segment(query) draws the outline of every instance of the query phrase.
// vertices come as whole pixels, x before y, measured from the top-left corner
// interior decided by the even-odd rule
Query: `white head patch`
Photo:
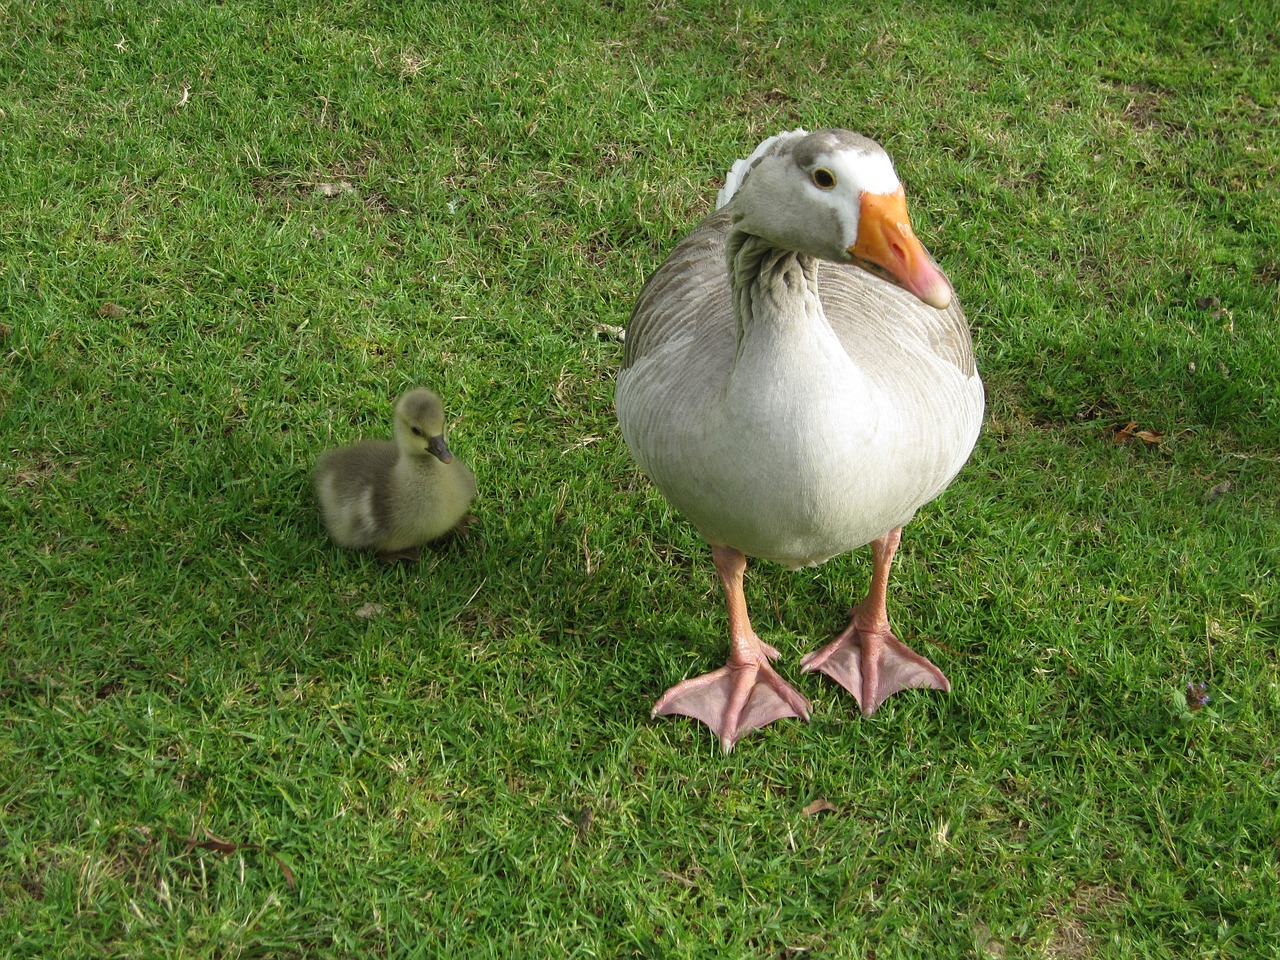
[[[879,150],[853,154],[846,152],[820,155],[818,159],[819,165],[829,167],[833,170],[856,170],[855,180],[862,191],[867,193],[882,194],[892,193],[901,187],[901,183],[895,172],[891,161],[887,154]]]
[[[887,154],[874,142],[844,131],[829,131],[838,136],[839,148],[810,156],[814,167],[828,167],[841,180],[848,179],[866,193],[891,193],[902,187]],[[717,194],[717,209],[723,207],[732,199],[754,167],[765,157],[794,148],[809,135],[808,131],[799,128],[774,135],[766,139],[746,158],[735,161],[726,176],[725,186]]]

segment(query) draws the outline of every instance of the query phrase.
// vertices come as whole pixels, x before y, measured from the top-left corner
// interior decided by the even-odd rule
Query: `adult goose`
[[[713,728],[726,752],[747,732],[781,717],[809,718],[810,702],[776,672],[770,662],[780,654],[752,630],[742,585],[747,555],[795,568],[818,564],[870,542],[874,567],[868,593],[850,612],[849,626],[832,641],[800,662],[804,671],[821,670],[850,691],[866,716],[897,690],[914,687],[950,690],[943,672],[892,634],[886,610],[887,579],[903,525],[947,486],[969,456],[978,435],[984,402],[967,323],[947,280],[911,231],[903,189],[888,155],[877,143],[853,133],[835,129],[778,133],[732,167],[715,211],[684,239],[644,285],[630,318],[615,396],[621,431],[639,466],[710,544],[728,608],[730,651],[725,667],[671,686],[654,705],[653,714],[688,714]]]

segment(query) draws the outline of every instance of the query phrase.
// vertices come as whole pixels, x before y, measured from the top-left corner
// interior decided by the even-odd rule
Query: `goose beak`
[[[428,442],[428,451],[435,456],[443,463],[447,464],[451,462],[453,458],[451,452],[447,446],[443,435],[438,435],[430,438]]]
[[[862,197],[857,240],[847,251],[856,261],[870,262],[888,272],[894,281],[924,302],[938,309],[945,309],[951,302],[952,289],[948,280],[936,266],[913,232],[907,213],[904,189],[900,187],[893,192],[885,194],[864,193]]]

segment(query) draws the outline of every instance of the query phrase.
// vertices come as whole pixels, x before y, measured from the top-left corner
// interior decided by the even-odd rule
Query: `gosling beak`
[[[862,197],[857,240],[847,251],[855,260],[871,263],[887,271],[894,281],[924,302],[938,309],[945,309],[951,301],[952,289],[948,280],[936,266],[914,234],[908,218],[904,191],[900,186],[895,192],[884,194],[863,193]]]
[[[430,438],[427,445],[428,451],[436,457],[443,463],[447,464],[451,462],[453,457],[446,443],[443,435],[438,435]]]

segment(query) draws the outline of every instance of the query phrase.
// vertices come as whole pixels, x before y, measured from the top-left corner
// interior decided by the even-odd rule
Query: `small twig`
[[[275,860],[280,867],[290,890],[296,889],[296,882],[292,871],[279,855],[261,845],[236,843],[220,839],[204,828],[206,839],[201,840],[195,837],[182,837],[171,827],[167,830],[173,839],[185,845],[188,850],[197,849],[205,849],[226,855],[244,850],[263,852]]]
[[[662,869],[657,874],[664,879],[677,883],[684,886],[689,889],[695,889],[696,883],[688,878],[668,870]]]

